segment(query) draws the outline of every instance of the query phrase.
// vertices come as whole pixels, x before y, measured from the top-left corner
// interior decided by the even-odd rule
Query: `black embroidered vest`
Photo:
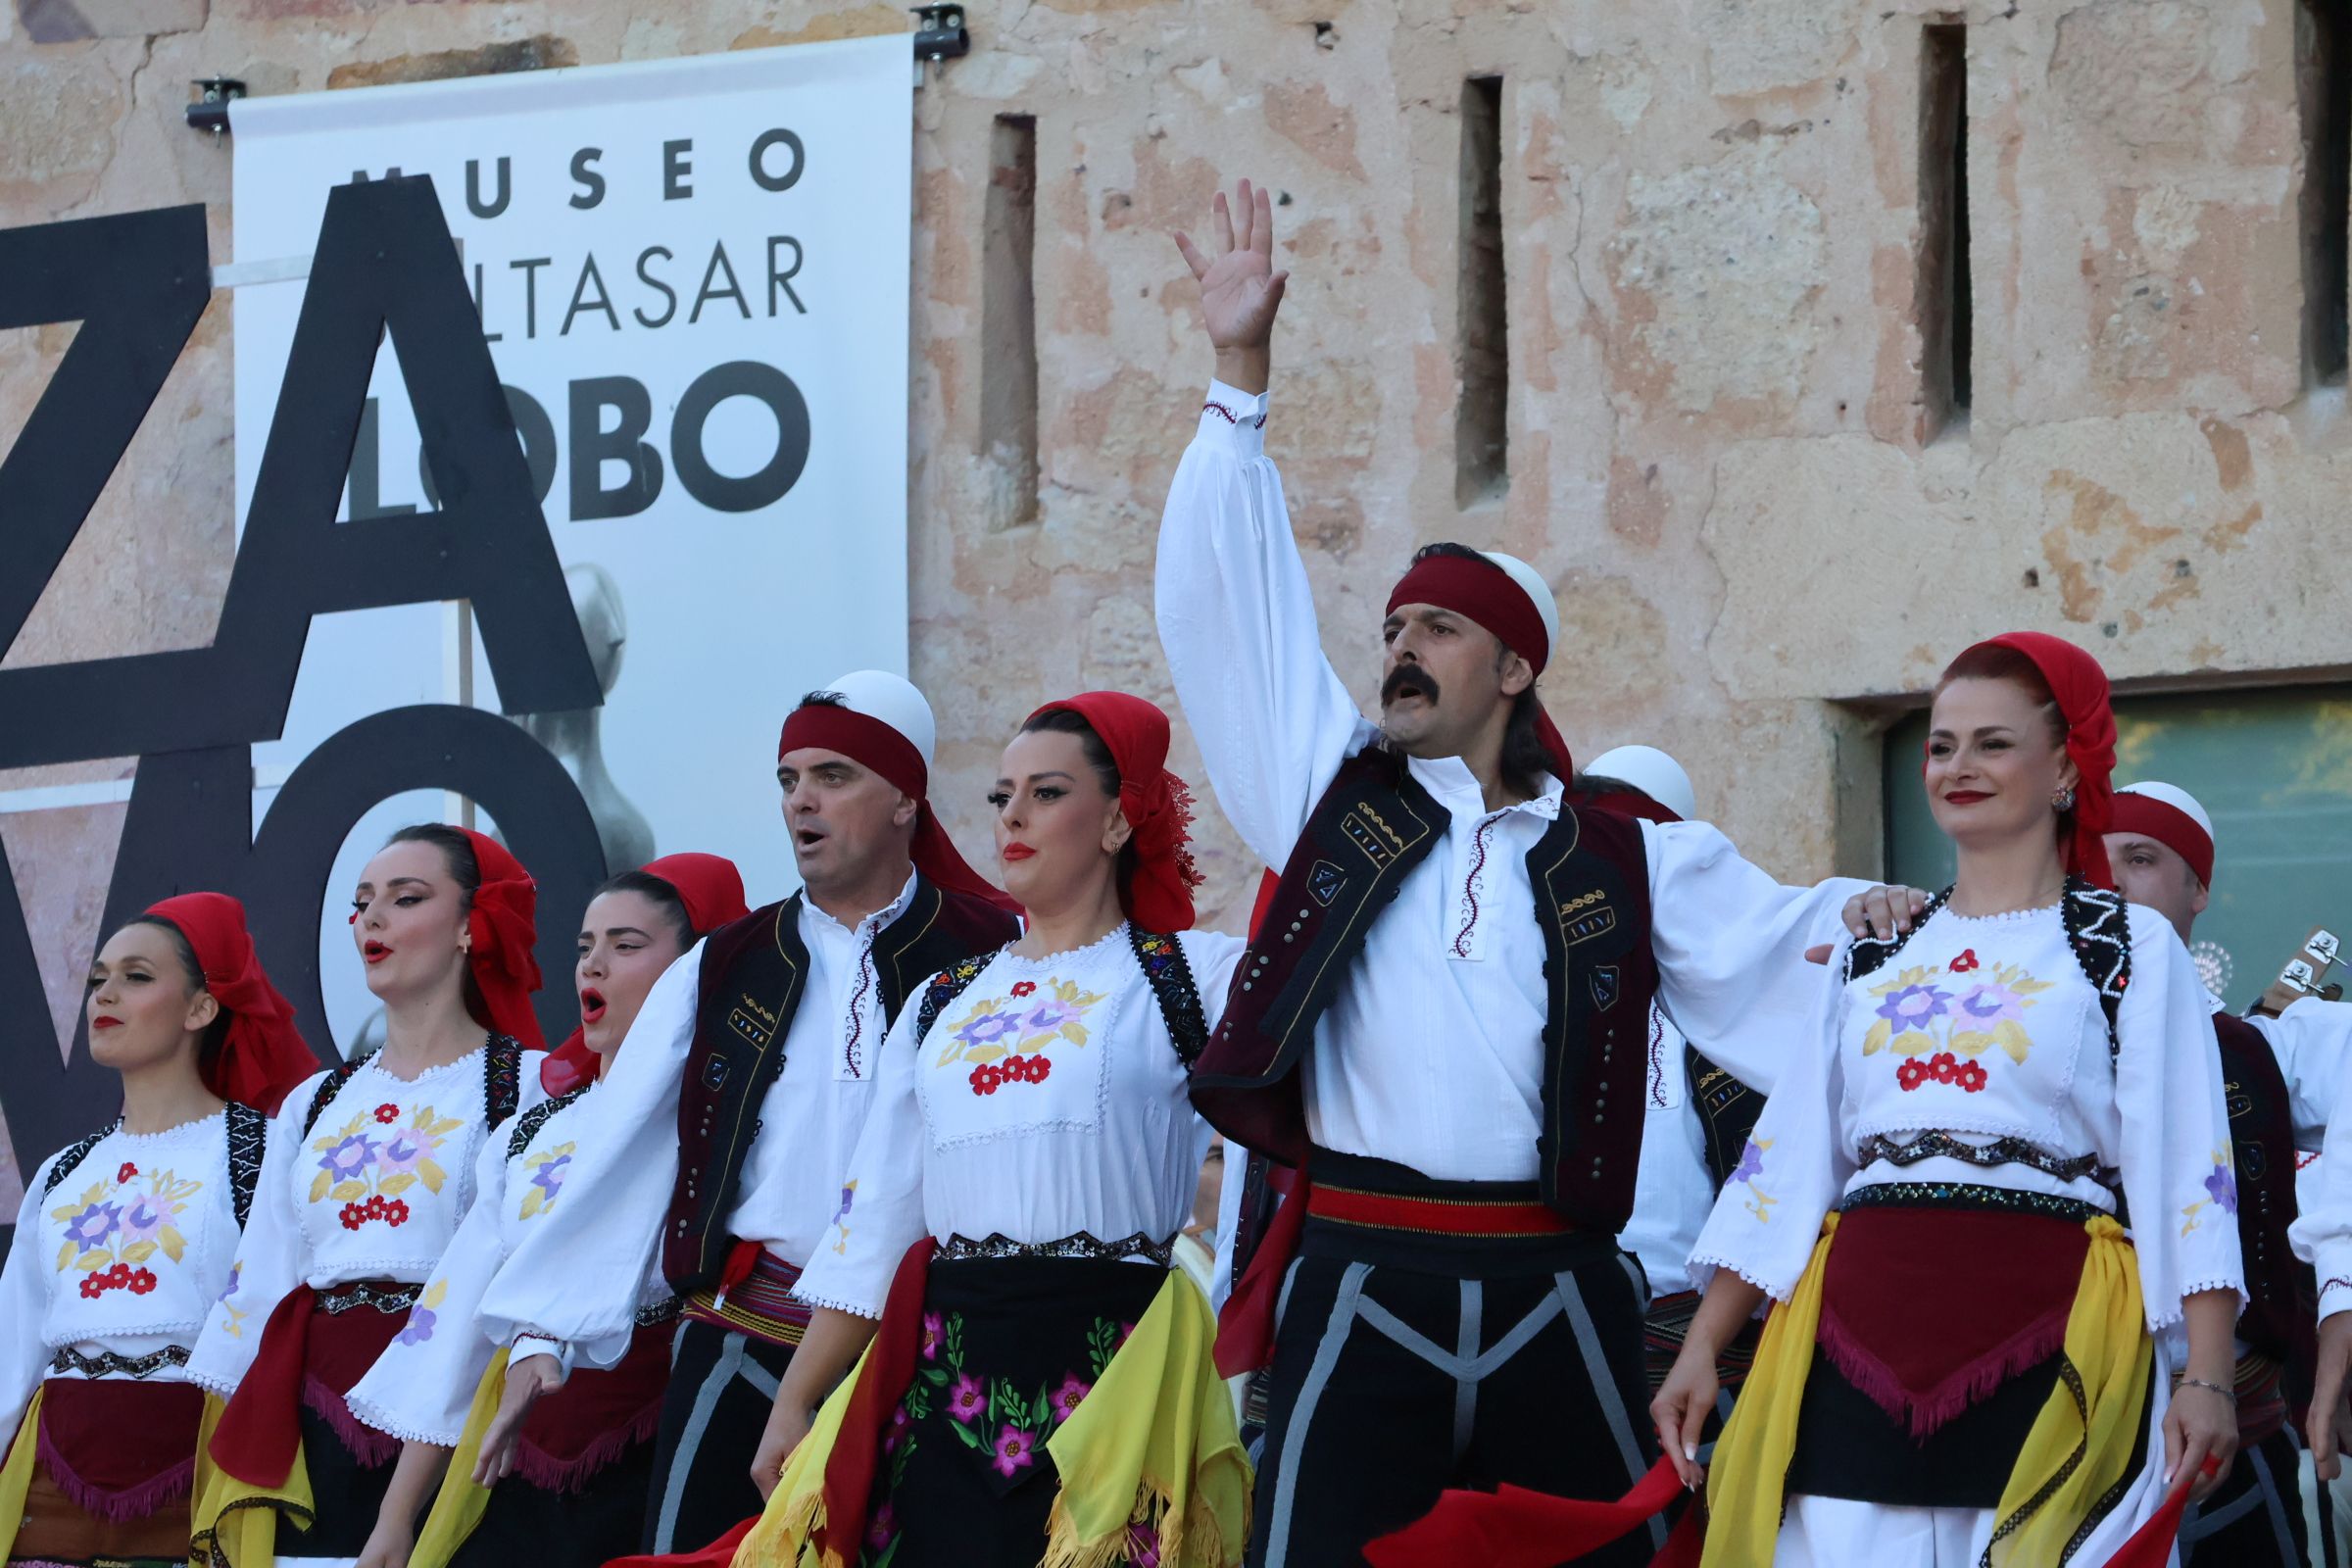
[[[1686,1067],[1689,1092],[1700,1121],[1705,1145],[1705,1157],[1714,1188],[1719,1192],[1738,1168],[1767,1097],[1686,1044]]]
[[[1298,1068],[1319,1020],[1359,960],[1369,928],[1446,831],[1449,815],[1393,754],[1374,747],[1346,761],[1311,814],[1233,983],[1224,1014],[1193,1075],[1193,1102],[1210,1123],[1243,1146],[1296,1166],[1308,1149]],[[1581,1227],[1614,1234],[1631,1215],[1642,1122],[1641,1092],[1656,971],[1650,942],[1647,869],[1638,821],[1613,812],[1567,807],[1526,858],[1544,945],[1548,1005],[1543,1041],[1542,1118],[1537,1152],[1544,1200]]]
[[[233,1100],[224,1103],[227,1165],[233,1216],[241,1233],[248,1221],[264,1157],[269,1118],[261,1111]],[[119,1120],[79,1140],[59,1152],[44,1181],[42,1197],[46,1198],[84,1161],[93,1149],[122,1123]]]
[[[701,960],[698,1015],[679,1099],[679,1168],[662,1233],[662,1267],[671,1287],[684,1295],[716,1282],[735,1240],[726,1230],[766,1093],[782,1069],[784,1043],[802,999],[811,960],[798,931],[802,896],[797,894],[709,934]],[[1012,915],[977,898],[945,892],[920,877],[905,911],[874,937],[871,954],[886,1027],[922,984],[962,957],[999,948],[1019,934]],[[881,1040],[871,1042],[868,1060],[878,1055]]]
[[[2268,1040],[2244,1019],[2219,1012],[2212,1018],[2222,1060],[2237,1188],[2237,1215],[2248,1304],[2239,1321],[2238,1337],[2286,1367],[2290,1402],[2298,1409],[2308,1400],[2316,1358],[2317,1289],[2313,1270],[2295,1259],[2286,1236],[2297,1211],[2292,1113],[2287,1087]]]

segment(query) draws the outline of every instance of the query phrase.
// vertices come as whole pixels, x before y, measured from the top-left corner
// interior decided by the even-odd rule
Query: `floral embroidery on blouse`
[[[420,1345],[430,1340],[436,1331],[439,1308],[447,1294],[448,1284],[446,1278],[436,1281],[426,1289],[412,1307],[407,1323],[396,1337],[396,1343],[406,1346]]]
[[[1913,1056],[1897,1065],[1898,1088],[1906,1092],[1914,1091],[1931,1082],[1954,1086],[1968,1093],[1981,1093],[1986,1086],[1990,1077],[1982,1063],[1974,1060],[1962,1062],[1948,1051],[1923,1058]]]
[[[530,1154],[523,1162],[531,1174],[519,1207],[518,1219],[528,1220],[551,1209],[561,1193],[568,1168],[576,1152],[576,1142],[567,1141],[547,1151]]]
[[[1761,1223],[1769,1223],[1769,1209],[1778,1200],[1758,1185],[1756,1180],[1763,1172],[1764,1153],[1772,1147],[1772,1141],[1759,1142],[1751,1138],[1744,1143],[1740,1161],[1730,1175],[1727,1184],[1744,1184],[1750,1191],[1744,1206]]]
[[[847,1222],[854,1204],[858,1179],[850,1178],[843,1185],[840,1204],[831,1222],[834,1234],[832,1249],[836,1253],[846,1255],[848,1242],[852,1232]],[[926,1318],[927,1325],[935,1320]]]
[[[205,1184],[179,1179],[170,1169],[142,1176],[134,1163],[123,1162],[113,1181],[94,1182],[78,1199],[50,1210],[51,1217],[65,1223],[65,1237],[55,1266],[60,1273],[73,1268],[82,1274],[78,1294],[91,1300],[120,1289],[141,1297],[154,1292],[160,1280],[147,1264],[159,1254],[176,1264],[183,1258],[186,1242],[173,1223]]]
[[[238,1290],[241,1280],[242,1260],[232,1263],[227,1282],[215,1302],[224,1308],[225,1314],[221,1322],[221,1331],[230,1338],[242,1339],[242,1324],[251,1311],[228,1304]]]
[[[2208,1197],[2183,1207],[2184,1221],[2180,1235],[2186,1236],[2199,1227],[2207,1208],[2217,1208],[2233,1220],[2238,1210],[2238,1198],[2230,1150],[2215,1151],[2213,1170],[2204,1178],[2203,1185]]]
[[[1996,964],[1983,976],[1963,983],[1951,977],[1973,974],[1983,966],[1972,948],[1942,965],[1910,965],[1867,992],[1878,1001],[1875,1019],[1861,1044],[1865,1057],[1884,1050],[1910,1059],[1896,1063],[1897,1086],[1908,1093],[1933,1082],[1979,1094],[1986,1087],[1989,1074],[1976,1058],[1997,1046],[2015,1062],[2024,1063],[2033,1047],[2023,1019],[2053,982],[2038,981],[2020,965]]]
[[[961,1059],[974,1064],[967,1080],[974,1095],[992,1095],[1007,1084],[1043,1084],[1054,1066],[1046,1048],[1064,1043],[1084,1048],[1090,1041],[1088,1014],[1110,999],[1110,994],[1090,992],[1071,981],[1048,980],[1041,991],[1036,981],[1015,982],[1006,996],[977,1001],[959,1022],[948,1026],[948,1043],[934,1065],[943,1068]]]
[[[332,1201],[341,1204],[338,1217],[344,1228],[356,1231],[371,1221],[398,1227],[410,1218],[410,1208],[401,1195],[418,1183],[437,1195],[448,1175],[432,1157],[464,1123],[462,1119],[439,1116],[431,1105],[416,1108],[408,1125],[382,1135],[368,1129],[388,1125],[382,1112],[389,1107],[397,1120],[398,1106],[380,1106],[355,1114],[341,1129],[313,1141],[318,1170],[309,1194],[309,1202]]]

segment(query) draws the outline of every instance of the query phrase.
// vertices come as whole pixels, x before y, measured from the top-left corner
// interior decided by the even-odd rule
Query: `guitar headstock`
[[[2342,984],[2328,984],[2326,976],[2340,955],[2340,939],[2327,928],[2315,926],[2255,1004],[2254,1011],[2277,1017],[2295,1002],[2312,998],[2334,1001],[2342,996]]]

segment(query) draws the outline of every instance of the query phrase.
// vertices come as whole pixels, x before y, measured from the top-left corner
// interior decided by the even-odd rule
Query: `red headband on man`
[[[740,872],[733,861],[718,856],[688,852],[656,858],[639,869],[666,883],[677,896],[687,917],[690,941],[749,914]],[[551,1097],[563,1095],[595,1079],[597,1055],[586,1046],[582,1029],[576,1029],[540,1062],[541,1085]]]
[[[2117,732],[2110,704],[2110,686],[2103,669],[2091,655],[2062,638],[2031,631],[2002,634],[1971,648],[2002,647],[2025,656],[2039,670],[2066,724],[2066,751],[2077,767],[2073,835],[2062,849],[2065,868],[2103,889],[2114,885],[2102,838],[2111,829],[2114,796],[2112,785]]]
[[[536,884],[506,847],[482,833],[459,828],[472,847],[480,879],[470,902],[468,964],[484,1007],[474,1020],[492,1032],[512,1037],[530,1050],[545,1050],[545,1041],[528,997],[541,988],[542,976],[534,956]]]
[[[1526,660],[1538,676],[1545,668],[1551,650],[1544,616],[1524,588],[1504,568],[1482,557],[1438,554],[1426,556],[1414,564],[1397,582],[1389,599],[1386,612],[1393,613],[1402,605],[1423,604],[1464,615],[1496,637],[1504,646]],[[1566,742],[1538,699],[1538,734],[1563,786],[1574,777],[1574,760]]]
[[[841,753],[867,767],[919,804],[910,858],[917,869],[937,887],[981,899],[1017,913],[1019,906],[970,868],[935,815],[927,798],[927,765],[915,745],[885,721],[831,703],[808,703],[795,710],[784,723],[779,739],[778,760],[797,749],[813,748]]]
[[[2215,841],[2195,819],[2176,806],[2159,798],[2128,789],[2115,793],[2108,832],[2135,834],[2152,840],[2178,853],[2202,885],[2211,887],[2215,858]]]
[[[167,921],[184,937],[202,968],[202,983],[230,1020],[220,1052],[205,1077],[206,1088],[219,1097],[272,1114],[287,1094],[319,1068],[319,1062],[298,1033],[293,1008],[266,974],[250,936],[241,901],[219,893],[197,891],[153,904],[144,913]]]
[[[1135,925],[1150,933],[1168,934],[1190,929],[1196,920],[1191,892],[1202,882],[1188,849],[1193,798],[1185,781],[1164,767],[1170,741],[1169,718],[1156,705],[1123,692],[1089,692],[1040,707],[1029,719],[1059,710],[1078,713],[1103,742],[1121,778],[1119,797],[1136,854],[1133,871],[1120,890],[1125,910]]]

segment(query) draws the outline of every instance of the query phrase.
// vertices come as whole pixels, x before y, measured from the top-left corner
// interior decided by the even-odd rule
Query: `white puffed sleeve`
[[[403,1440],[455,1447],[463,1435],[472,1399],[495,1349],[475,1319],[480,1300],[502,1260],[501,1214],[508,1200],[506,1159],[513,1123],[490,1130],[477,1154],[473,1202],[424,1285],[407,1324],[346,1397],[351,1411],[369,1426]]]
[[[1312,592],[1292,529],[1279,474],[1262,448],[1267,400],[1212,381],[1196,432],[1172,482],[1158,540],[1154,609],[1168,669],[1222,811],[1240,836],[1267,865],[1285,865],[1311,810],[1344,760],[1376,733],[1331,667],[1323,650]]]
[[[1703,1290],[1714,1268],[1727,1268],[1778,1299],[1788,1299],[1801,1276],[1825,1219],[1856,1170],[1842,1134],[1844,1088],[1839,1045],[1846,990],[1840,982],[1848,944],[1840,942],[1826,972],[1816,969],[1814,1009],[1783,1060],[1779,1078],[1698,1239],[1690,1263],[1694,1287]]]
[[[2288,1089],[2297,1147],[2306,1152],[2320,1151],[2352,1057],[2352,1003],[2331,1003],[2312,998],[2293,1003],[2277,1017],[2253,1013],[2244,1020],[2264,1035],[2272,1047]]]
[[[283,1102],[270,1127],[251,1209],[224,1291],[210,1312],[186,1370],[189,1380],[224,1396],[233,1393],[258,1352],[263,1331],[281,1300],[306,1278],[308,1250],[294,1198],[294,1163],[301,1155],[308,1108],[325,1073],[301,1083]]]
[[[2352,1075],[2345,1075],[2338,1086],[2337,1099],[2327,1121],[2327,1132],[2318,1170],[2317,1200],[2303,1206],[2289,1233],[2296,1255],[2313,1265],[2320,1285],[2319,1317],[2324,1320],[2336,1313],[2352,1309]]]
[[[27,1177],[5,1267],[0,1269],[0,1446],[16,1433],[30,1397],[44,1378],[50,1353],[42,1332],[49,1299],[50,1260],[41,1256],[45,1234],[40,1224],[47,1173],[57,1156],[53,1155]]]
[[[2116,1102],[2121,1121],[2120,1168],[2150,1328],[2158,1330],[2180,1320],[2184,1296],[2224,1288],[2243,1297],[2235,1179],[2221,1065],[2206,997],[2192,960],[2169,922],[2148,907],[2129,906],[2132,953],[2131,978],[2118,1009]],[[2093,1008],[2089,1023],[2103,1033],[2103,1013]]]
[[[867,1116],[851,1160],[840,1209],[792,1294],[805,1302],[879,1320],[899,1263],[909,1247],[928,1232],[924,1203],[924,1172],[928,1134],[916,1089],[916,1068],[922,1043],[915,1035],[921,1009],[919,998],[904,1005],[886,1037]]]

